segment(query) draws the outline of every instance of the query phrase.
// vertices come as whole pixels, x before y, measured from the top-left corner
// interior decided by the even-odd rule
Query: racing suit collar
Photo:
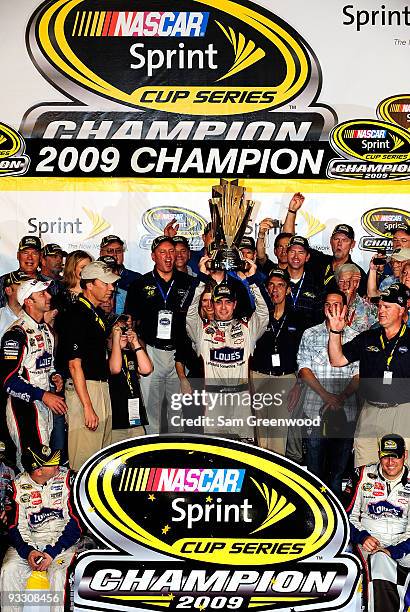
[[[21,311],[21,317],[25,319],[30,325],[33,325],[39,329],[41,329],[46,325],[43,318],[42,322],[38,322],[29,315],[23,308]]]

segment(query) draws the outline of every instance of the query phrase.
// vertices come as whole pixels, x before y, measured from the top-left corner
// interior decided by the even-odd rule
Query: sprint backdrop
[[[307,199],[298,217],[297,231],[309,237],[312,245],[328,252],[331,229],[340,221],[352,224],[358,237],[353,259],[366,268],[373,249],[389,245],[390,230],[398,223],[410,219],[410,85],[408,75],[410,10],[406,3],[397,0],[384,4],[367,0],[312,0],[239,2],[203,0],[144,1],[122,0],[25,0],[19,3],[2,0],[0,8],[0,62],[2,79],[0,113],[0,274],[16,267],[15,247],[22,234],[39,235],[44,242],[57,242],[70,251],[81,247],[96,256],[102,235],[116,233],[127,240],[126,264],[141,271],[150,269],[150,242],[174,216],[194,248],[200,248],[203,225],[209,219],[207,202],[212,186],[222,177],[239,177],[257,202],[246,233],[256,236],[258,223],[266,216],[282,221],[292,192],[302,191]],[[319,602],[308,607],[331,610],[334,604]],[[274,230],[268,238],[268,252],[272,254]]]

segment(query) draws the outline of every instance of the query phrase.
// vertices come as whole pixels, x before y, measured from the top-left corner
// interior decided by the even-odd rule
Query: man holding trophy
[[[244,259],[239,249],[254,202],[245,198],[245,189],[233,181],[221,181],[220,185],[214,186],[210,206],[214,240],[207,253],[201,260],[199,266],[201,280],[187,314],[187,329],[197,353],[204,360],[206,400],[205,432],[209,434],[221,434],[241,438],[254,439],[254,431],[250,417],[252,413],[248,374],[248,361],[257,340],[265,331],[269,317],[268,308],[255,282],[256,265],[253,261]],[[238,298],[232,278],[228,273],[235,272],[241,279],[255,304],[255,310],[249,319],[234,317]],[[203,323],[198,312],[199,298],[210,275],[220,284],[215,284],[212,295],[216,320]]]

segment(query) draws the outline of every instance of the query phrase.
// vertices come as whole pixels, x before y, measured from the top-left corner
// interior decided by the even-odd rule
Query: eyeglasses
[[[121,247],[116,249],[112,248],[108,248],[106,249],[106,253],[109,255],[120,254],[124,252],[124,249]]]

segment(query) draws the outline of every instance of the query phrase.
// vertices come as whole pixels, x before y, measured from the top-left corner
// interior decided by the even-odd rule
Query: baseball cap
[[[82,280],[94,280],[98,279],[105,283],[110,284],[116,282],[121,278],[116,274],[114,274],[110,266],[102,261],[96,261],[89,264],[83,268],[80,275]]]
[[[41,251],[42,248],[41,239],[35,236],[23,236],[20,241],[18,247],[18,251],[21,251],[28,248],[32,248]]]
[[[405,261],[410,260],[410,248],[402,248],[400,249],[395,249],[392,253],[390,257],[395,260],[401,262]]]
[[[116,258],[112,256],[108,255],[104,256],[100,256],[97,260],[98,261],[104,262],[106,265],[113,269],[118,267],[118,264]]]
[[[331,237],[332,235],[332,237],[337,233],[343,233],[349,238],[353,240],[355,235],[352,226],[345,224],[339,224],[334,227]]]
[[[404,454],[406,449],[405,444],[403,437],[397,434],[389,434],[382,437],[379,442],[379,458],[388,457],[402,458]]]
[[[113,242],[118,242],[122,245],[124,245],[124,241],[119,237],[115,235],[108,235],[104,237],[103,237],[100,244],[100,248],[103,248],[109,244]]]
[[[67,252],[63,250],[61,246],[55,243],[50,243],[48,244],[47,244],[43,247],[42,252],[43,256],[56,255],[54,254],[61,253],[64,257],[67,256]]]
[[[254,251],[256,250],[256,246],[254,238],[249,236],[244,236],[241,241],[239,246],[239,250],[244,248],[249,249]]]
[[[17,295],[16,295],[18,303],[22,306],[24,304],[24,300],[30,297],[34,293],[42,291],[48,289],[52,281],[43,281],[36,279],[31,279],[20,283],[20,284],[17,290]]]
[[[175,244],[179,243],[184,244],[184,246],[188,249],[190,249],[190,245],[188,240],[185,236],[179,235],[177,235],[173,237],[172,240]]]
[[[31,472],[42,467],[57,466],[61,464],[61,451],[52,449],[48,446],[44,445],[42,446],[32,445],[25,449],[22,454],[21,461],[24,468],[27,472]]]
[[[404,284],[398,283],[394,283],[388,287],[388,288],[381,292],[380,296],[380,300],[389,303],[393,303],[398,305],[402,307],[405,307],[410,296],[410,292]]]
[[[236,295],[232,287],[225,283],[220,284],[215,286],[212,291],[212,301],[218,301],[224,298],[234,301],[236,300]]]
[[[398,231],[403,231],[408,234],[410,235],[410,227],[407,223],[401,222],[400,224],[399,222],[395,228],[390,230],[391,233],[394,237],[394,234]]]
[[[16,271],[11,272],[5,276],[4,285],[6,287],[8,287],[14,284],[20,284],[25,281],[27,280],[31,280],[31,277],[30,277],[26,274],[20,270],[16,270]]]
[[[302,246],[309,254],[310,250],[310,247],[307,238],[297,235],[295,235],[290,238],[288,245],[288,251],[293,245]]]
[[[162,235],[157,237],[153,240],[153,241],[151,245],[151,252],[153,252],[158,246],[164,242],[169,242],[173,244],[174,239],[168,236]]]
[[[290,284],[290,277],[288,271],[284,269],[278,267],[271,270],[268,276],[268,280],[269,280],[273,277],[277,277],[282,279],[283,280],[288,284]]]

